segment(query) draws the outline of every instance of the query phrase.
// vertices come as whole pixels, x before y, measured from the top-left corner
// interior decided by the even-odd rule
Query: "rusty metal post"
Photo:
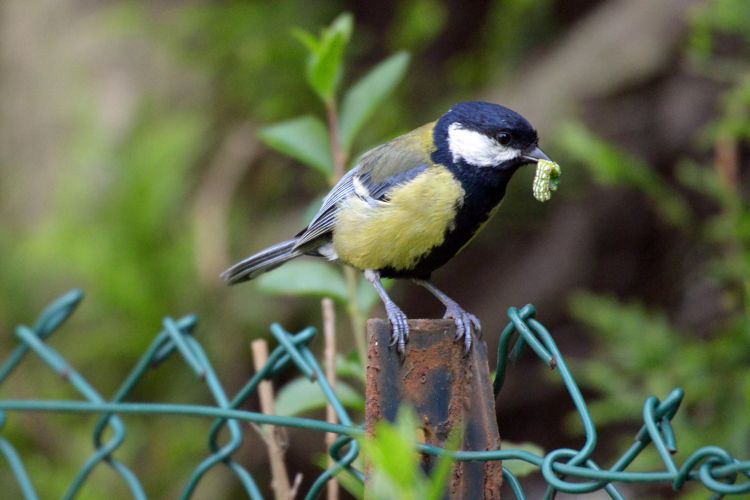
[[[409,320],[410,337],[403,363],[396,350],[388,347],[391,331],[390,322],[380,319],[369,319],[367,327],[369,341],[366,392],[366,432],[371,435],[377,422],[383,418],[394,421],[400,404],[410,404],[415,410],[421,423],[420,435],[424,436],[425,444],[444,446],[452,430],[464,428],[461,449],[479,451],[500,449],[500,439],[496,420],[494,398],[489,373],[486,345],[482,340],[476,340],[469,354],[465,356],[462,343],[454,343],[455,326],[452,320]],[[502,480],[501,462],[457,462],[445,496],[450,499],[499,499]],[[434,457],[423,456],[423,466],[429,473]]]

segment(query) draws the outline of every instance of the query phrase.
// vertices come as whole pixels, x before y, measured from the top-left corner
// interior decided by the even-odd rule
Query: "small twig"
[[[366,335],[365,326],[366,322],[358,302],[358,275],[356,270],[350,267],[346,266],[344,270],[345,281],[349,296],[348,313],[351,327],[356,346],[363,369],[366,369],[367,355]]]
[[[715,149],[715,161],[718,171],[726,185],[733,190],[736,190],[739,182],[739,154],[737,144],[735,139],[721,139],[717,141]]]
[[[325,346],[324,351],[325,371],[326,377],[333,390],[336,390],[336,347],[335,324],[336,320],[334,302],[329,298],[324,298],[321,303],[322,309],[324,340]],[[339,485],[335,478],[328,481],[327,490],[327,500],[338,500],[339,496]],[[329,403],[326,407],[326,422],[335,424],[339,423],[333,406]],[[325,439],[326,451],[329,451],[336,439],[337,435],[333,433],[325,433]],[[335,464],[333,458],[328,455],[328,466],[331,467]]]
[[[349,306],[347,310],[353,334],[361,362],[365,367],[367,352],[365,322],[357,300],[358,286],[357,274],[355,270],[349,267],[344,267],[344,274],[349,296]],[[344,175],[346,170],[347,152],[342,149],[337,105],[335,101],[326,102],[326,108],[331,150],[333,159],[333,175],[331,181],[332,186]]]
[[[284,459],[286,447],[285,440],[279,431],[273,425],[262,425],[264,439],[268,452],[272,478],[271,485],[277,500],[289,500],[293,499],[289,478]],[[265,379],[258,385],[258,391],[261,409],[263,413],[271,415],[275,414],[275,401],[272,383]],[[268,346],[266,340],[258,339],[251,343],[254,367],[257,372],[264,367],[268,359]]]
[[[346,166],[347,156],[341,145],[341,140],[339,123],[337,107],[335,101],[331,101],[326,104],[331,150],[333,158],[333,180],[332,184],[336,182],[344,175]]]
[[[221,281],[216,278],[217,274],[229,265],[229,252],[227,247],[229,239],[228,216],[231,207],[232,195],[251,164],[259,149],[254,127],[248,123],[241,123],[228,131],[217,152],[198,184],[192,203],[192,209],[195,257],[195,264],[198,277],[203,285],[214,288],[221,285]]]
[[[293,482],[291,490],[291,497],[289,498],[295,498],[297,495],[301,486],[303,478],[303,474],[298,472],[295,476],[294,482]]]

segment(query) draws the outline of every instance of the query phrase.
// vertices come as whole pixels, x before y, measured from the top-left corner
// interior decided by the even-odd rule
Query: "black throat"
[[[384,277],[429,279],[431,273],[454,257],[473,237],[480,228],[485,223],[504,196],[508,182],[517,168],[477,167],[451,161],[446,163],[439,162],[448,169],[461,184],[464,191],[463,201],[457,206],[456,218],[446,230],[444,241],[422,257],[413,268],[407,270],[385,269],[380,271]],[[437,160],[433,154],[433,161]]]
[[[507,185],[516,170],[527,162],[522,159],[512,160],[496,167],[478,167],[467,164],[462,160],[454,161],[448,143],[447,121],[440,120],[433,131],[433,137],[436,147],[430,157],[434,164],[447,168],[460,183],[464,191],[463,200],[456,205],[457,212],[454,221],[446,229],[444,241],[420,258],[411,269],[400,269],[386,268],[379,271],[383,277],[428,279],[433,271],[443,265],[458,253],[473,237],[504,197]]]

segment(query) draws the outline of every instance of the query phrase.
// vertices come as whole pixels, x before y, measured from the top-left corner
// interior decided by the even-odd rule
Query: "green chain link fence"
[[[201,345],[192,335],[197,317],[189,316],[176,320],[165,318],[161,331],[113,396],[107,400],[54,349],[45,342],[75,310],[84,295],[75,289],[51,304],[32,327],[20,326],[14,331],[20,343],[0,367],[1,385],[31,351],[78,391],[85,400],[0,400],[0,427],[6,422],[7,412],[60,412],[101,415],[93,429],[94,451],[73,480],[65,495],[67,499],[75,497],[96,467],[103,464],[111,468],[128,487],[134,499],[146,499],[146,494],[138,478],[127,465],[116,459],[116,450],[126,439],[126,428],[122,416],[127,414],[207,417],[215,420],[208,434],[209,449],[207,455],[191,474],[181,497],[190,498],[206,473],[214,467],[225,466],[237,479],[251,499],[262,499],[261,494],[251,472],[232,458],[243,442],[242,422],[302,428],[322,432],[332,432],[340,435],[329,451],[335,464],[319,476],[305,498],[316,498],[329,480],[344,469],[360,480],[365,476],[352,466],[359,452],[358,438],[364,434],[363,427],[354,424],[325,377],[308,345],[315,335],[313,327],[292,335],[275,323],[270,329],[278,344],[265,364],[230,401]],[[677,388],[662,401],[652,396],[646,399],[643,409],[643,425],[630,448],[609,469],[601,469],[591,458],[597,444],[597,432],[575,379],[547,329],[535,318],[535,307],[528,305],[520,309],[508,309],[509,323],[500,336],[494,393],[499,392],[504,382],[508,360],[516,359],[526,345],[549,367],[557,369],[581,419],[586,439],[580,449],[556,449],[542,456],[523,450],[507,449],[481,452],[453,451],[422,445],[417,448],[427,454],[451,457],[458,461],[518,460],[538,466],[548,486],[545,498],[553,498],[556,492],[583,493],[604,490],[614,499],[624,498],[613,483],[663,483],[679,491],[686,482],[699,482],[717,498],[750,492],[750,460],[737,460],[724,449],[714,446],[699,448],[681,466],[672,459],[677,447],[671,424],[685,393]],[[304,418],[276,416],[238,409],[265,379],[271,379],[287,369],[297,369],[309,379],[318,383],[342,424]],[[159,364],[172,355],[178,355],[208,387],[215,401],[215,406],[124,402],[149,370],[158,369]],[[26,499],[38,499],[34,485],[19,454],[11,443],[0,435],[0,449]],[[653,445],[663,461],[664,470],[651,472],[627,472],[628,467],[648,445]],[[510,471],[503,469],[504,480],[518,499],[527,498],[520,483]],[[226,425],[230,438],[224,445],[218,442],[218,434]],[[107,428],[112,434],[108,440],[103,437]]]

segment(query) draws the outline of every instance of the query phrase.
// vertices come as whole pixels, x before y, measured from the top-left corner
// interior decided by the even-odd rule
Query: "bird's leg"
[[[390,346],[396,345],[399,353],[403,357],[405,349],[405,345],[408,340],[409,329],[407,316],[403,312],[392,300],[387,293],[381,282],[379,273],[372,270],[366,270],[364,273],[366,279],[371,282],[379,295],[385,307],[388,318],[392,326],[392,330]]]
[[[415,283],[425,288],[431,293],[447,308],[444,317],[454,319],[456,326],[455,342],[463,339],[466,353],[470,350],[472,341],[471,334],[472,328],[478,336],[481,334],[481,324],[476,316],[463,310],[457,303],[429,281],[425,280],[414,280]]]

